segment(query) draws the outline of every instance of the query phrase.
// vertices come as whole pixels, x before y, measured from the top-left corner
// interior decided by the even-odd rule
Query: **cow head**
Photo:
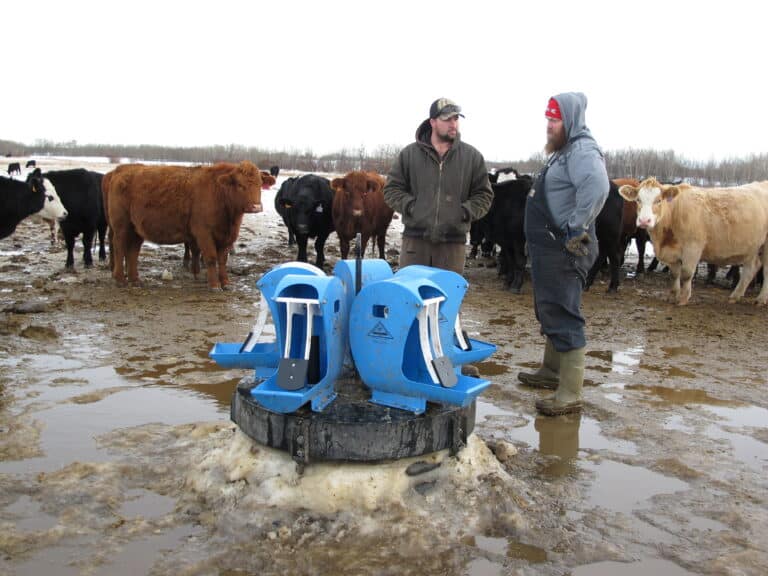
[[[250,161],[243,161],[236,165],[231,165],[231,169],[217,177],[217,184],[223,192],[223,200],[229,211],[234,214],[251,213],[257,213],[262,211],[261,197],[262,181],[262,175],[258,168]]]
[[[330,214],[332,195],[330,184],[327,179],[310,174],[301,177],[295,180],[282,198],[283,207],[285,211],[284,217],[297,236],[313,236],[317,233],[318,223],[330,219]]]
[[[637,227],[644,229],[653,229],[664,214],[666,202],[672,202],[680,192],[680,187],[676,185],[662,185],[655,178],[651,177],[641,182],[639,186],[627,185],[620,186],[619,193],[625,200],[637,203]]]
[[[54,186],[49,180],[38,175],[28,179],[28,184],[34,193],[38,194],[42,193],[44,196],[43,208],[36,214],[47,220],[55,220],[62,221],[66,218],[68,214],[58,195]]]
[[[346,207],[344,211],[345,213],[357,218],[361,217],[364,212],[364,200],[370,194],[381,190],[383,186],[383,182],[380,176],[376,174],[360,171],[354,171],[349,173],[342,178],[337,178],[332,181],[331,185],[335,193],[335,198],[341,198]]]

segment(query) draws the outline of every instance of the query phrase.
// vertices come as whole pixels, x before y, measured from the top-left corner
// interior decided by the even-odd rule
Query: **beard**
[[[548,155],[563,148],[567,142],[567,140],[564,127],[562,127],[551,135],[547,134],[547,142],[545,146],[545,151]]]
[[[455,142],[458,131],[454,134],[447,132],[442,133],[438,131],[435,131],[435,135],[439,141],[447,143],[451,143]]]

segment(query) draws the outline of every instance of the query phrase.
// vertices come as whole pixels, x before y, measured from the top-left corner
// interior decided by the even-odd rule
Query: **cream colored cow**
[[[648,178],[638,186],[624,185],[618,190],[623,198],[638,203],[637,226],[648,230],[658,259],[668,265],[673,275],[672,295],[679,305],[687,304],[691,294],[691,281],[700,260],[721,266],[734,264],[743,266],[740,281],[730,295],[730,301],[739,301],[761,265],[768,269],[768,250],[765,245],[768,240],[768,180],[730,188],[699,188],[686,185],[662,185],[654,178]],[[764,305],[768,302],[768,282],[764,282],[756,303]]]

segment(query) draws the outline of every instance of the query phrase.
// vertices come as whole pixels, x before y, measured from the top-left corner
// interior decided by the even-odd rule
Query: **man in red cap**
[[[550,155],[544,168],[539,174],[526,204],[525,233],[530,256],[535,312],[546,340],[542,365],[533,373],[520,372],[517,377],[526,386],[555,389],[555,396],[535,402],[537,410],[547,416],[581,411],[586,340],[585,335],[585,321],[580,312],[582,293],[588,272],[598,256],[595,221],[608,195],[609,183],[603,154],[585,123],[586,96],[581,93],[563,93],[550,98],[545,113],[547,120],[547,141],[545,149]]]

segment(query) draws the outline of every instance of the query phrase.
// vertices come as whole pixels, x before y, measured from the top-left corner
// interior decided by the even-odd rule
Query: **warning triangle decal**
[[[393,337],[380,320],[367,335],[377,338],[393,339]]]

